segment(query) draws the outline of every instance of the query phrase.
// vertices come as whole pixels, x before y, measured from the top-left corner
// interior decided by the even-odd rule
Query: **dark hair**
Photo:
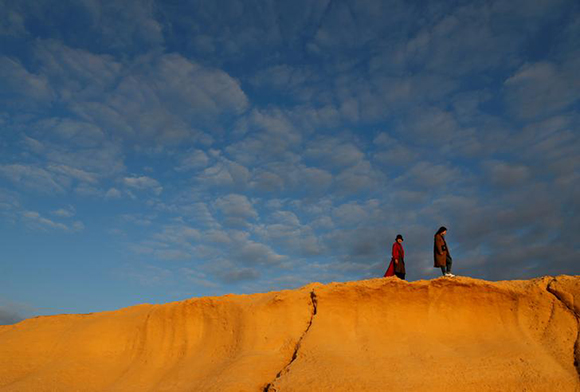
[[[398,234],[396,237],[396,239],[397,241],[400,237],[401,240],[403,240],[403,238],[401,234]]]
[[[436,235],[440,234],[445,231],[447,231],[447,228],[443,226],[441,226],[436,233]]]

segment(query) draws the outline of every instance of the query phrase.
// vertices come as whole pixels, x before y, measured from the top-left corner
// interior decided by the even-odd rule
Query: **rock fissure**
[[[303,340],[309,331],[313,323],[315,317],[317,313],[317,298],[315,292],[311,290],[310,295],[311,308],[312,307],[310,320],[305,330],[298,340],[295,347],[292,357],[288,364],[281,370],[277,374],[274,380],[266,385],[263,390],[263,392],[276,392],[278,391],[274,385],[275,382],[284,374],[288,372],[291,365],[297,359],[300,348]]]
[[[557,291],[552,288],[552,284],[556,281],[556,278],[553,278],[546,287],[546,290],[552,295],[562,304],[569,310],[576,319],[577,323],[577,333],[576,340],[574,346],[574,366],[576,369],[579,378],[580,380],[580,315],[576,312],[574,308],[568,304],[565,300],[561,298]]]

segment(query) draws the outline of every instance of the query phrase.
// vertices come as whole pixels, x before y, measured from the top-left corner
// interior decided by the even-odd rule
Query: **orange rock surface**
[[[14,325],[0,327],[0,391],[254,391],[580,391],[579,358],[580,277],[562,276],[523,281],[490,282],[468,278],[444,278],[410,283],[392,278],[323,285],[315,283],[299,289],[261,294],[201,298],[160,305],[141,305],[115,311],[81,315],[61,315],[29,319]]]

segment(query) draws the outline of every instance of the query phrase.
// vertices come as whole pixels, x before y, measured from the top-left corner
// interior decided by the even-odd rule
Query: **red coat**
[[[399,242],[395,242],[393,245],[392,250],[392,257],[393,259],[404,260],[404,250],[403,246]]]
[[[384,277],[387,277],[394,276],[395,273],[394,264],[393,260],[391,258],[391,261],[384,275]]]
[[[398,242],[394,242],[392,249],[392,256],[391,261],[385,273],[384,277],[394,276],[395,272],[401,273],[405,273],[404,256],[404,250],[403,246]],[[394,261],[396,259],[399,261],[396,265]]]

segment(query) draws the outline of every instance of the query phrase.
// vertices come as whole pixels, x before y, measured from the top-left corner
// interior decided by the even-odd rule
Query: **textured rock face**
[[[579,343],[580,277],[560,277],[525,281],[489,282],[467,278],[439,279],[409,283],[393,278],[324,285],[313,284],[297,290],[250,295],[195,299],[162,305],[142,305],[116,311],[82,315],[63,315],[30,319],[12,326],[0,326],[0,391],[401,391],[425,390],[434,391],[580,391]]]

